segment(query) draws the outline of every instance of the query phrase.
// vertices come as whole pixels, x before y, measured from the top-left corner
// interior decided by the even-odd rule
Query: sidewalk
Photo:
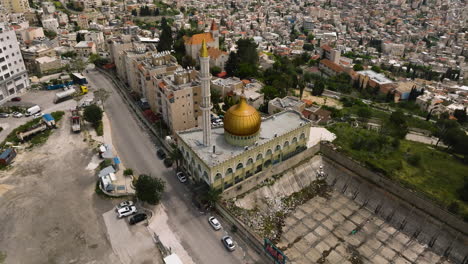
[[[151,233],[155,232],[157,236],[158,235],[161,242],[165,247],[173,253],[177,254],[184,264],[196,264],[185,250],[181,243],[180,239],[175,232],[172,231],[168,223],[168,217],[166,213],[165,208],[161,203],[154,209],[154,214],[148,227],[148,229]]]

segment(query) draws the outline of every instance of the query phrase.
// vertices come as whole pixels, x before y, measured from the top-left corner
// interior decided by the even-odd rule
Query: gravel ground
[[[7,255],[4,263],[119,263],[118,258],[113,252],[107,237],[104,222],[101,215],[112,206],[110,202],[99,197],[94,193],[95,181],[94,171],[86,169],[91,160],[93,154],[81,134],[74,134],[70,132],[69,113],[67,113],[59,127],[51,136],[45,145],[26,151],[22,151],[14,161],[13,168],[7,171],[0,171],[0,223],[0,255]]]

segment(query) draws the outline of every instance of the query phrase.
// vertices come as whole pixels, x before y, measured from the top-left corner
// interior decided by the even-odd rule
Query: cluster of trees
[[[441,140],[448,147],[448,151],[453,151],[453,152],[464,156],[464,161],[468,163],[468,136],[461,127],[459,123],[454,120],[445,119],[441,119],[436,122],[437,130],[435,134],[440,140],[436,143],[436,147]]]
[[[172,32],[171,28],[167,21],[165,17],[164,16],[161,20],[161,29],[160,40],[157,47],[158,51],[163,51],[172,50],[173,41]]]
[[[239,39],[236,43],[238,48],[238,52],[231,52],[225,66],[226,71],[229,76],[236,76],[240,78],[246,78],[255,77],[259,75],[259,71],[258,67],[259,63],[259,58],[257,50],[257,45],[253,39]]]
[[[110,62],[109,61],[107,58],[102,58],[100,55],[96,54],[91,54],[89,57],[88,61],[91,63],[95,64],[97,66],[102,66]]]
[[[151,9],[147,6],[146,5],[141,7],[140,6],[139,15],[140,16],[159,16],[160,14],[159,8]],[[138,16],[138,13],[136,9],[133,9],[131,12],[133,16]]]
[[[162,194],[165,188],[165,183],[162,179],[154,177],[144,174],[138,176],[138,178],[135,184],[136,195],[138,199],[144,202],[154,205],[158,204],[162,198]]]

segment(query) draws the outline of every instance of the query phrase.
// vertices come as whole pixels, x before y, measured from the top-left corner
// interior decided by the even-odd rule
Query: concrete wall
[[[468,224],[459,218],[445,210],[433,201],[400,185],[394,181],[385,177],[385,176],[375,173],[356,162],[345,155],[335,151],[329,144],[321,144],[320,150],[324,156],[335,162],[358,175],[406,202],[437,219],[458,231],[468,236]]]
[[[320,145],[318,144],[294,156],[285,161],[281,162],[270,167],[257,175],[255,175],[232,187],[224,191],[223,198],[228,199],[238,196],[250,190],[266,179],[276,174],[282,173],[295,166],[303,161],[312,157],[320,151]]]

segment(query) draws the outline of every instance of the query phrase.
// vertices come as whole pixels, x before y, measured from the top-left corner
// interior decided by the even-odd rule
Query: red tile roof
[[[342,67],[335,63],[327,59],[324,59],[320,61],[320,64],[322,64],[326,66],[328,68],[338,73],[340,73],[344,71],[344,69]]]

